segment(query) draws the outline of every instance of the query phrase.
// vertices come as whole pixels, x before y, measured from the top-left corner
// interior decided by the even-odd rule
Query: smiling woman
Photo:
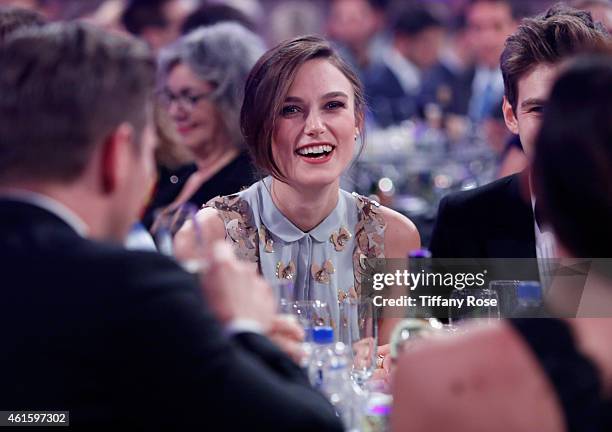
[[[338,301],[350,297],[360,297],[361,261],[364,257],[377,258],[405,258],[408,252],[420,246],[419,235],[414,225],[405,217],[366,198],[340,189],[340,178],[352,160],[363,125],[364,99],[361,84],[354,73],[323,38],[308,36],[282,43],[265,54],[252,69],[245,87],[245,97],[241,113],[241,130],[256,165],[267,177],[238,194],[215,198],[197,215],[207,239],[225,239],[233,245],[238,256],[256,263],[264,277],[272,284],[286,279],[293,282],[297,299],[322,300],[331,306],[334,321],[338,323]]]
[[[181,145],[192,155],[194,162],[175,169],[160,168],[159,179],[155,193],[143,219],[146,226],[150,227],[158,210],[165,208],[174,208],[188,201],[199,207],[215,196],[233,193],[251,184],[255,179],[248,155],[244,147],[244,141],[239,129],[239,115],[243,97],[244,84],[251,68],[263,51],[263,44],[258,36],[235,23],[223,23],[196,30],[182,38],[175,44],[163,50],[160,56],[158,100],[171,119]]]

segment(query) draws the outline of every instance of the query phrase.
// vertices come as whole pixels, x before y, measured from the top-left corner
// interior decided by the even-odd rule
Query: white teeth
[[[301,155],[316,154],[321,154],[325,152],[330,152],[334,149],[331,145],[319,145],[321,146],[317,146],[305,147],[298,150],[297,153]]]

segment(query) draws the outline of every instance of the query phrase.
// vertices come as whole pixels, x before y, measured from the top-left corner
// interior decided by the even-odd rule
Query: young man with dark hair
[[[553,238],[538,222],[537,204],[532,195],[528,170],[521,173],[503,178],[480,188],[447,196],[441,201],[430,247],[434,257],[455,258],[554,258]],[[519,136],[527,156],[531,158],[535,138],[540,125],[542,112],[550,89],[561,62],[577,54],[595,49],[610,42],[610,38],[605,29],[593,21],[588,13],[561,6],[554,6],[540,16],[524,19],[516,32],[508,38],[501,59],[504,87],[503,111],[505,122],[510,131]],[[538,278],[537,270],[531,277]]]
[[[78,24],[55,24],[14,34],[0,49],[0,234],[0,261],[3,265],[0,310],[0,338],[3,344],[0,360],[0,410],[68,411],[71,426],[157,430],[342,430],[332,406],[310,386],[303,372],[261,333],[267,331],[272,323],[274,304],[269,286],[248,265],[237,262],[226,245],[214,245],[202,283],[161,254],[129,251],[119,246],[141,210],[154,170],[151,107],[155,69],[153,58],[143,43]]]

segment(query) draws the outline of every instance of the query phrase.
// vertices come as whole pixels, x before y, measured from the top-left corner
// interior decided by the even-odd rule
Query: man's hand
[[[223,242],[216,242],[212,248],[212,254],[206,258],[206,270],[202,277],[202,290],[213,312],[221,323],[226,324],[235,320],[251,320],[257,322],[265,333],[270,329],[274,315],[275,304],[270,286],[257,274],[256,267],[248,263],[238,261],[229,246]]]
[[[306,354],[303,349],[301,344],[304,339],[304,331],[297,322],[294,316],[275,315],[271,327],[268,332],[268,337],[274,342],[288,355],[298,364],[302,365]]]

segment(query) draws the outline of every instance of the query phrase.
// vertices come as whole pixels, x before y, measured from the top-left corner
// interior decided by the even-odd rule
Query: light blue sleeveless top
[[[384,258],[384,232],[386,225],[376,202],[357,194],[339,190],[339,198],[335,209],[317,226],[308,232],[304,232],[297,227],[280,212],[272,200],[270,192],[272,177],[267,177],[235,195],[214,198],[205,206],[215,208],[224,222],[227,241],[231,243],[238,257],[258,264],[263,277],[273,284],[282,279],[290,280],[294,283],[297,300],[319,300],[329,303],[333,319],[338,322],[338,302],[348,297],[360,297],[361,277],[367,258]]]

